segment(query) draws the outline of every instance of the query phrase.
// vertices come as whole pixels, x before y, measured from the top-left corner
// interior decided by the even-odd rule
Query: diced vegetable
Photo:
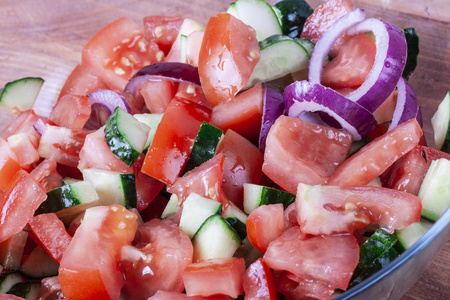
[[[30,77],[26,77],[7,83],[0,91],[0,106],[13,110],[18,111],[23,111],[27,110],[32,109],[37,97],[44,82],[43,78]]]

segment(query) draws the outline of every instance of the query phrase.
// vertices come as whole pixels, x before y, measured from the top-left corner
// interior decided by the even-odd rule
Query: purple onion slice
[[[307,81],[298,81],[286,87],[283,95],[288,116],[293,117],[301,117],[302,114],[310,112],[323,112],[327,114],[338,122],[342,128],[353,135],[354,140],[361,140],[361,138],[368,135],[377,125],[377,123],[371,112],[358,104],[348,99],[330,88],[325,87],[319,84],[311,83]]]
[[[33,127],[37,132],[40,136],[42,136],[46,130],[46,124],[41,120],[43,119],[38,119],[33,125]]]
[[[264,86],[263,112],[262,121],[259,139],[259,149],[263,152],[265,151],[267,135],[271,127],[279,116],[283,115],[285,111],[284,105],[283,92],[281,88],[277,86],[272,85],[265,83]]]
[[[389,127],[388,131],[392,129],[398,125],[403,123],[415,117],[421,125],[421,116],[418,104],[417,98],[413,90],[407,81],[401,76],[397,85],[398,93],[396,106],[393,114],[393,118]]]
[[[120,94],[114,91],[108,90],[98,90],[86,95],[91,105],[91,112],[90,116],[83,129],[88,130],[96,130],[105,125],[106,121],[117,106],[131,114],[131,110],[127,102],[124,97]]]

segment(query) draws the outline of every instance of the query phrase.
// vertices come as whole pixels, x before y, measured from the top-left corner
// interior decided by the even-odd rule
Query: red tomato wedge
[[[172,81],[166,80],[156,80],[154,81],[148,81],[144,83],[140,86],[140,92],[144,99],[146,106],[151,113],[163,113],[175,95],[175,87]]]
[[[310,184],[323,184],[325,181],[348,156],[352,142],[351,135],[343,131],[309,123],[296,118],[280,116],[273,125],[268,133],[262,171],[272,180],[286,190],[294,194],[296,193],[299,182]]]
[[[109,24],[96,33],[89,41],[84,48],[82,54],[82,64],[92,68],[94,74],[112,90],[122,91],[130,78],[139,70],[144,66],[161,61],[164,55],[157,45],[152,41],[148,42],[144,37],[143,29],[127,17],[122,17]]]
[[[50,115],[49,119],[59,126],[68,128],[74,131],[79,131],[83,129],[83,127],[89,118],[91,113],[91,106],[89,100],[86,96],[78,95],[66,95],[61,98],[53,108]]]
[[[340,165],[327,181],[327,185],[341,185],[356,186],[365,185],[380,175],[391,165],[397,160],[415,147],[419,142],[423,134],[422,130],[416,119],[412,119],[403,123],[366,145],[350,158]]]
[[[66,230],[64,223],[53,213],[49,213],[47,214],[41,214],[34,217],[29,220],[28,224],[30,228],[35,241],[59,264],[60,263],[64,253],[66,250],[72,239]]]
[[[279,203],[280,204],[262,205],[252,211],[246,220],[247,236],[251,244],[260,251],[264,253],[271,242],[280,236],[284,230],[285,226],[284,217],[284,211],[283,204]]]
[[[265,300],[275,300],[279,299],[276,289],[274,278],[272,272],[260,257],[248,267],[244,276],[243,283],[243,287],[245,294],[246,299]]]
[[[0,166],[0,190],[6,191],[5,190],[9,189],[14,182],[13,180],[15,175],[16,174],[22,169],[16,160],[9,158],[4,162],[2,166]]]
[[[10,147],[10,150],[15,153],[17,157],[17,161],[22,168],[29,170],[35,163],[39,162],[40,158],[39,154],[26,133],[15,134],[10,136],[7,141]]]
[[[388,169],[381,175],[381,179],[383,186],[397,190],[406,192],[417,195],[424,177],[432,161],[441,158],[445,158],[450,160],[450,154],[431,148],[421,145],[417,145],[409,152],[404,156],[398,160]]]
[[[143,18],[145,36],[147,40],[156,42],[160,49],[167,55],[178,34],[180,28],[183,22],[182,18],[173,17],[169,16],[148,16]]]
[[[319,236],[304,237],[299,226],[294,226],[287,230],[278,238],[271,243],[264,255],[263,260],[271,269],[278,271],[287,271],[292,274],[291,278],[298,282],[311,282],[326,289],[321,292],[321,298],[327,298],[337,289],[346,290],[354,270],[359,260],[359,247],[356,239],[353,235]],[[317,296],[318,291],[313,289],[303,294],[303,296],[312,297]]]
[[[355,8],[351,0],[329,0],[318,7],[305,22],[300,38],[307,39],[311,40],[315,45],[325,31],[330,28],[333,23],[341,17]],[[338,39],[333,47],[330,52],[331,55],[336,56],[337,55],[342,44],[349,38],[348,35],[345,34]]]
[[[375,60],[376,50],[375,44],[368,36],[363,33],[357,35],[352,37],[342,45],[337,56],[326,65],[323,71],[321,79],[322,84],[329,87],[341,89],[344,88],[352,88],[360,86],[364,82],[367,75],[371,69]]]
[[[227,295],[233,298],[237,298],[243,291],[242,281],[245,271],[245,262],[243,258],[236,258],[231,258],[211,259],[200,262],[190,264],[183,272],[183,277],[186,293],[189,296],[211,296],[217,294]]]
[[[344,233],[351,233],[356,229],[363,228],[372,223],[377,223],[391,233],[395,230],[400,229],[420,220],[420,217],[422,208],[421,201],[418,197],[408,193],[385,188],[368,186],[355,187],[343,186],[311,186],[304,184],[299,184],[296,200],[297,220],[300,225],[303,232],[314,235]]]
[[[51,190],[63,186],[63,177],[58,173],[57,168],[57,163],[53,156],[45,159],[36,166],[30,173],[31,176],[39,182],[39,183],[45,190],[47,192]]]
[[[171,292],[182,292],[184,288],[182,277],[183,270],[192,262],[193,251],[193,247],[189,237],[175,224],[169,220],[153,219],[139,228],[140,240],[135,247],[131,246],[125,247],[122,251],[122,258],[121,263],[123,267],[126,280],[124,287],[123,292],[128,299],[144,300],[152,296],[159,290]],[[148,270],[152,270],[150,274]]]
[[[59,278],[64,296],[72,300],[80,299],[118,299],[124,280],[119,267],[119,260],[121,248],[125,245],[129,245],[134,238],[137,228],[136,215],[118,204],[111,206],[100,206],[87,209],[82,222],[65,252],[60,264],[59,273]]]
[[[155,295],[147,299],[150,300],[229,300],[229,297],[225,295],[214,295],[209,297],[193,296],[188,296],[184,293],[172,292],[158,291]]]
[[[231,129],[250,140],[256,140],[259,136],[262,120],[262,116],[264,93],[263,85],[259,83],[252,88],[239,94],[232,100],[218,104],[213,108],[211,120],[211,124],[223,130],[224,132]]]
[[[249,141],[237,133],[230,129],[225,134],[219,143],[216,149],[216,153],[223,153],[224,157],[223,170],[223,190],[227,198],[234,203],[240,208],[243,209],[243,183],[250,183],[259,184],[263,175],[261,170],[263,162],[263,155],[258,148]]]
[[[209,19],[206,27],[199,54],[199,73],[201,82],[205,95],[212,107],[222,102],[230,100],[246,85],[251,74],[260,57],[259,44],[256,38],[256,34],[255,30],[238,19],[227,13],[219,13]]]
[[[45,190],[44,190],[34,178],[25,171],[21,170],[15,174],[15,175],[7,190],[0,196],[0,243],[8,239],[22,230],[33,216],[36,210],[47,197]]]
[[[10,125],[0,133],[0,137],[6,140],[10,136],[16,134],[22,133],[26,134],[29,139],[32,143],[35,148],[37,148],[39,144],[40,137],[38,133],[33,126],[38,120],[42,120],[45,124],[47,122],[47,118],[38,115],[32,110],[26,110],[28,111],[21,112],[17,118],[9,124]]]
[[[58,99],[60,99],[64,96],[68,94],[75,95],[86,95],[94,91],[101,89],[106,89],[107,85],[97,76],[92,74],[94,73],[91,67],[86,66],[80,64],[75,67],[65,82],[60,92]]]
[[[153,141],[146,155],[144,163],[142,167],[142,172],[166,184],[171,185],[177,178],[187,162],[195,139],[203,121],[208,122],[211,114],[210,110],[196,103],[184,99],[174,98],[170,103],[165,112],[156,130]]]

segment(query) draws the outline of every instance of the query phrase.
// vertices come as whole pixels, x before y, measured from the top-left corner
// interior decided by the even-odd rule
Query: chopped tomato
[[[63,186],[63,177],[58,173],[57,168],[57,163],[53,156],[51,157],[47,158],[38,164],[30,173],[31,176],[39,182],[39,183],[45,190],[47,192],[51,190]]]
[[[199,72],[200,78],[205,95],[212,107],[222,102],[230,100],[246,85],[251,74],[260,57],[260,52],[255,30],[231,15],[227,13],[219,13],[209,19],[205,31],[199,55]]]
[[[417,195],[424,177],[432,161],[441,158],[445,158],[450,160],[450,154],[431,148],[421,145],[417,145],[409,152],[404,156],[398,160],[388,169],[381,175],[381,179],[383,186],[397,190],[404,191],[412,194]]]
[[[94,91],[107,88],[106,84],[97,76],[92,74],[95,72],[89,67],[85,65],[80,64],[75,67],[65,82],[60,92],[58,99],[60,99],[64,96],[68,94],[75,95],[86,95]]]
[[[39,144],[40,137],[38,133],[33,126],[39,119],[45,123],[47,122],[47,118],[39,116],[32,110],[28,110],[20,113],[16,119],[10,123],[8,127],[4,129],[5,130],[0,133],[0,137],[6,140],[9,136],[21,133],[25,133],[30,140],[34,147],[37,148]]]
[[[28,224],[30,228],[35,241],[39,245],[59,264],[63,256],[63,255],[72,239],[66,230],[64,223],[53,213],[49,213],[47,214],[41,214],[34,217],[29,220]]]
[[[34,178],[25,171],[21,170],[16,173],[9,187],[0,197],[0,243],[6,240],[23,229],[31,218],[32,218],[36,210],[47,197],[45,191]]]
[[[347,185],[352,186],[365,185],[380,175],[391,165],[397,160],[415,147],[419,142],[423,134],[422,130],[416,119],[413,119],[401,124],[380,137],[372,141],[361,149],[355,154],[338,167],[331,177],[327,181],[327,185]]]
[[[61,98],[53,108],[50,115],[49,119],[59,126],[68,128],[74,131],[78,131],[82,130],[84,125],[90,117],[91,111],[91,106],[89,100],[86,96],[80,95],[66,95]]]
[[[245,271],[245,262],[243,258],[231,258],[211,259],[191,264],[183,271],[183,279],[187,296],[209,296],[219,294],[227,295],[233,298],[237,298],[243,291],[242,281]]]
[[[123,17],[114,21],[103,28],[92,37],[84,48],[82,54],[82,65],[86,65],[92,69],[94,74],[112,90],[122,91],[129,80],[138,70],[145,66],[162,60],[164,55],[155,42],[145,40],[142,28],[136,24],[128,17]]]
[[[264,255],[263,260],[271,269],[278,271],[287,271],[291,274],[290,278],[299,283],[304,282],[311,282],[323,288],[320,290],[306,290],[303,296],[310,297],[316,297],[322,299],[328,298],[336,289],[346,290],[354,270],[359,260],[359,246],[354,236],[350,234],[330,236],[325,235],[321,236],[311,236],[305,237],[298,226],[294,226],[287,230],[278,238],[271,243]],[[317,297],[318,292],[322,297]]]
[[[136,183],[137,203],[137,210],[140,211],[144,210],[158,195],[164,187],[163,183],[139,171],[136,174],[136,180],[135,178]]]
[[[144,163],[142,167],[142,172],[169,185],[173,183],[179,175],[187,162],[195,139],[203,121],[208,122],[211,114],[210,110],[196,103],[184,99],[174,98],[170,103],[165,112],[157,128],[151,145],[146,155]]]
[[[11,151],[15,153],[17,157],[17,161],[22,168],[26,169],[30,169],[35,163],[39,162],[40,157],[38,152],[30,140],[27,133],[18,133],[8,137],[8,143],[10,147]]]
[[[198,67],[200,49],[204,35],[204,31],[194,31],[187,36],[186,57],[187,63],[188,63],[196,67]]]
[[[321,80],[323,85],[333,88],[351,88],[360,86],[364,82],[367,75],[371,69],[375,60],[376,50],[375,44],[368,36],[363,33],[357,35],[352,37],[342,45],[337,56],[326,65],[323,71]]]
[[[304,184],[299,184],[296,201],[297,220],[303,232],[314,235],[344,233],[353,233],[354,230],[366,227],[372,223],[377,223],[391,233],[395,230],[402,229],[411,224],[420,220],[421,210],[422,210],[421,201],[418,197],[408,193],[380,187],[368,186],[311,186]]]
[[[381,124],[392,121],[394,111],[397,103],[398,90],[396,88],[391,94],[373,113],[374,117],[376,120],[378,124]]]
[[[178,34],[180,28],[183,22],[182,18],[173,17],[169,16],[148,16],[143,18],[145,37],[148,41],[154,41],[164,53],[166,55],[169,53],[170,49],[176,38]]]
[[[196,193],[204,197],[212,199],[222,203],[225,205],[229,202],[223,192],[222,186],[223,182],[223,173],[224,155],[221,152],[209,160],[178,178],[172,185],[167,187],[167,191],[170,193],[177,194],[179,205],[192,193]]]
[[[281,235],[285,227],[284,218],[284,211],[283,204],[279,203],[280,204],[266,205],[262,205],[252,211],[246,220],[247,234],[250,243],[256,248],[263,253],[265,252],[270,243]]]
[[[14,177],[21,169],[20,165],[18,164],[16,160],[9,158],[0,166],[0,190],[4,191],[10,188],[12,183],[14,183],[13,179]]]
[[[317,42],[324,32],[328,30],[334,22],[347,13],[353,10],[354,6],[351,0],[329,0],[318,7],[309,17],[306,21],[303,28],[300,38],[305,38],[311,40],[315,45]],[[344,34],[336,42],[330,52],[333,57],[337,55],[342,44],[349,38],[348,35]]]
[[[187,296],[187,295],[183,293],[173,292],[167,292],[159,290],[154,296],[153,296],[147,299],[150,300],[229,300],[229,297],[225,295],[214,295],[209,297],[193,296]]]
[[[11,159],[15,161],[16,162],[18,162],[18,158],[16,154],[12,151],[10,146],[7,141],[0,137],[0,165],[2,165],[6,163],[7,161]]]
[[[294,118],[284,116],[280,116],[271,128],[267,137],[262,170],[272,180],[286,190],[294,194],[296,193],[298,184],[300,182],[311,184],[323,184],[326,180],[348,156],[352,142],[352,136],[344,131],[313,124]]]
[[[278,299],[278,295],[276,289],[274,279],[272,272],[260,257],[248,267],[244,276],[243,281],[243,288],[247,299],[274,300]]]
[[[173,82],[166,80],[156,80],[154,81],[148,81],[144,83],[140,86],[140,92],[144,99],[146,106],[151,113],[163,113],[175,95],[175,88]]]
[[[154,219],[139,227],[140,239],[136,247],[130,246],[125,247],[122,251],[122,258],[121,262],[126,280],[123,291],[124,295],[130,299],[147,299],[152,296],[159,290],[173,292],[182,292],[184,288],[182,277],[183,270],[192,262],[193,251],[193,247],[189,237],[175,224],[168,220]]]
[[[86,209],[83,221],[77,230],[64,254],[60,264],[59,273],[59,278],[64,296],[72,300],[81,299],[118,299],[124,280],[119,267],[120,252],[123,246],[130,245],[135,235],[137,227],[137,216],[123,207],[118,205],[111,206],[100,206]]]
[[[225,131],[231,129],[235,131],[250,140],[256,140],[259,136],[261,126],[263,105],[264,91],[263,85],[259,83],[252,88],[239,94],[232,100],[218,104],[213,109],[211,120],[211,124]]]
[[[211,109],[211,107],[204,94],[202,89],[189,83],[183,82],[179,82],[178,85],[177,93],[176,93],[175,97],[184,99],[189,100],[193,102],[195,102],[210,109]]]
[[[216,153],[223,153],[224,157],[223,190],[227,198],[234,203],[240,208],[243,209],[243,183],[252,183],[256,184],[260,183],[263,174],[261,170],[263,162],[263,155],[257,147],[240,135],[232,130],[228,130],[225,134],[217,147]]]

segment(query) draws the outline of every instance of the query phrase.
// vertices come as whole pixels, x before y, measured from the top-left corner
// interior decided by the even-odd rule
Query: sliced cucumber
[[[263,0],[236,0],[235,5],[237,16],[241,21],[255,29],[258,41],[261,41],[273,35],[282,34],[282,30],[281,25],[277,16],[270,4]]]
[[[195,262],[209,259],[220,258],[228,258],[233,256],[235,252],[241,245],[241,240],[237,232],[220,216],[216,214],[211,216],[204,222],[196,233],[193,238],[194,254],[193,261]]]
[[[17,110],[24,111],[32,108],[42,86],[45,81],[41,78],[31,77],[27,77],[7,83],[1,91],[0,89],[0,106],[7,108],[11,110]]]
[[[432,221],[437,221],[438,218],[443,215],[450,206],[450,160],[442,158],[441,159],[433,160],[426,174],[418,192],[418,196],[422,201],[422,217]]]
[[[405,28],[404,27],[403,32],[405,36],[407,44],[407,58],[405,66],[402,75],[404,77],[407,79],[411,76],[415,69],[417,65],[417,58],[419,54],[419,38],[416,32],[415,28],[410,27],[412,28]]]
[[[164,113],[155,113],[151,114],[136,114],[132,115],[140,122],[143,123],[149,127],[150,127],[149,135],[144,147],[143,152],[146,153],[152,142],[157,128],[162,118],[163,114]]]
[[[90,169],[85,169],[82,171],[84,180],[90,182],[98,194],[99,200],[98,205],[108,205],[119,204],[128,208],[132,207],[136,209],[137,199],[135,179],[135,173],[129,173],[125,174],[113,171],[96,169],[92,168]]]
[[[39,295],[41,283],[39,282],[19,282],[12,286],[10,290],[6,294],[11,294],[25,299],[28,300],[35,300],[39,298]]]
[[[172,194],[164,210],[161,215],[161,218],[164,219],[169,217],[173,215],[179,210],[180,206],[178,206],[178,198],[176,194]]]
[[[104,130],[107,143],[113,153],[130,167],[133,164],[143,151],[148,139],[150,128],[146,125],[140,122],[131,115],[119,107],[117,107],[108,119]]]
[[[180,223],[180,228],[184,231],[191,239],[206,219],[212,215],[221,213],[222,207],[222,203],[201,196],[195,193],[191,193],[186,199],[183,204],[183,209],[181,214]]]
[[[278,203],[282,203],[285,209],[291,204],[295,201],[295,195],[288,192],[268,187],[255,184],[248,183],[244,183],[243,187],[244,191],[244,198],[243,202],[244,210],[249,215],[253,210],[262,205],[274,204]]]
[[[236,3],[234,1],[233,4],[232,2],[226,12],[237,18],[238,18],[236,7]]]
[[[24,231],[20,231],[20,232],[14,235],[10,238],[4,242],[0,243],[0,263],[3,268],[9,270],[18,270],[20,267],[22,258],[24,251],[25,246],[28,238],[28,232]]]
[[[273,5],[273,8],[278,11],[277,14],[279,16],[283,34],[291,37],[295,38],[299,37],[302,31],[304,23],[308,17],[312,14],[314,10],[310,6],[305,0],[280,0]]]
[[[309,61],[309,55],[307,50],[295,40],[289,37],[280,35],[274,35],[260,42],[261,54],[259,62],[256,65],[246,86],[247,88],[252,86],[258,82],[266,82],[271,81],[289,74],[294,73],[307,68]]]
[[[11,287],[17,283],[25,281],[21,273],[17,272],[11,272],[9,273],[4,273],[0,275],[0,293],[4,293],[8,292],[11,288]]]
[[[307,52],[309,56],[310,57],[314,49],[315,45],[315,44],[308,39],[294,39],[301,45],[302,45]]]
[[[223,132],[222,130],[206,122],[203,122],[198,133],[193,145],[192,150],[190,155],[186,166],[184,172],[190,171],[191,170],[212,158],[214,155],[215,151]]]
[[[226,207],[222,213],[222,216],[231,226],[239,235],[241,239],[244,239],[247,235],[246,226],[247,214],[243,212],[240,208],[235,205],[234,203],[230,202],[228,206]]]
[[[397,236],[398,240],[396,247],[401,253],[411,247],[419,238],[425,234],[425,232],[429,230],[433,224],[430,222],[423,219],[419,222],[416,222],[400,230],[395,230],[395,235]]]
[[[30,254],[23,263],[20,269],[21,272],[28,277],[32,278],[36,278],[40,279],[45,277],[54,276],[58,274],[58,270],[59,266],[57,262],[55,262],[51,256],[42,248],[40,246],[36,246],[31,252]]]
[[[438,107],[437,111],[433,116],[431,120],[432,125],[434,132],[434,136],[435,148],[445,152],[450,153],[450,90],[446,95],[443,100]]]

